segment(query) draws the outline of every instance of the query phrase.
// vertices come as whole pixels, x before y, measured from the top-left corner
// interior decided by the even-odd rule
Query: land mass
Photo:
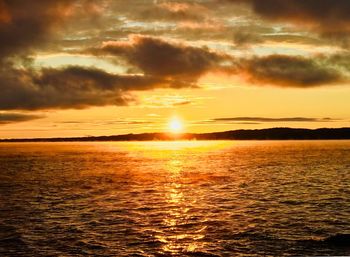
[[[142,141],[165,140],[321,140],[344,139],[350,139],[350,127],[346,128],[331,128],[309,129],[281,128],[258,129],[254,130],[234,130],[221,132],[205,133],[186,133],[182,134],[160,133],[125,134],[123,135],[101,136],[72,137],[68,138],[31,138],[9,139],[0,139],[0,142],[73,142],[80,141],[84,142],[105,141]]]

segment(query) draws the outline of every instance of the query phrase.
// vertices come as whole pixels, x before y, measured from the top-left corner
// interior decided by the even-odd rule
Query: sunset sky
[[[319,128],[324,127],[349,127],[350,116],[350,0],[196,0],[190,1],[128,0],[0,0],[0,138],[57,137],[119,134],[166,131],[170,120],[176,117],[182,121],[186,132],[205,132],[276,127]]]

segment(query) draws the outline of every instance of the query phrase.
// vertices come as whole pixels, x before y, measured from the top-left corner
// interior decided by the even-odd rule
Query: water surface
[[[127,142],[105,143],[20,143],[0,144],[0,256],[213,256],[350,255],[350,249],[327,243],[325,239],[333,235],[350,233],[350,141],[193,141],[189,142]]]

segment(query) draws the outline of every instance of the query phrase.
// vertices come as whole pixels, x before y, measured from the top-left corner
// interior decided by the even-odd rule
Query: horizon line
[[[133,133],[122,134],[112,135],[102,135],[94,136],[90,135],[78,137],[54,137],[32,138],[0,138],[0,142],[41,142],[70,141],[89,141],[90,138],[92,142],[93,141],[104,141],[101,139],[106,139],[106,141],[154,141],[159,140],[163,141],[170,140],[168,141],[183,140],[196,140],[196,136],[201,137],[205,136],[212,137],[204,140],[221,140],[218,138],[212,138],[216,135],[219,135],[227,133],[235,133],[254,132],[259,133],[266,132],[274,130],[287,130],[290,132],[302,131],[305,132],[314,132],[322,130],[335,131],[345,130],[349,130],[349,134],[344,138],[343,135],[338,139],[350,139],[350,127],[330,128],[301,128],[279,127],[270,127],[272,128],[254,129],[241,129],[229,130],[213,132],[193,133],[187,132],[180,133],[164,132],[155,132]],[[278,136],[274,136],[270,139],[268,138],[264,139],[255,139],[257,140],[284,140],[289,139],[288,134]],[[309,137],[313,135],[297,135],[289,134],[290,139],[314,139]],[[154,138],[149,140],[145,140],[141,138],[135,140],[135,137],[152,136],[162,136],[159,138]],[[254,140],[254,135],[251,135],[252,138],[247,138],[246,140]],[[224,140],[235,140],[233,138],[222,139]],[[245,140],[243,139],[237,138],[236,140]],[[323,138],[326,139],[333,139],[331,138]],[[275,138],[282,138],[280,139],[273,139]],[[110,139],[115,138],[115,140]]]

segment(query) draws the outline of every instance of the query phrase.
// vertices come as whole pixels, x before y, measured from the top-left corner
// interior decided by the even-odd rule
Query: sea
[[[157,256],[350,256],[350,141],[339,141],[186,141],[116,142],[0,143],[0,256]]]

